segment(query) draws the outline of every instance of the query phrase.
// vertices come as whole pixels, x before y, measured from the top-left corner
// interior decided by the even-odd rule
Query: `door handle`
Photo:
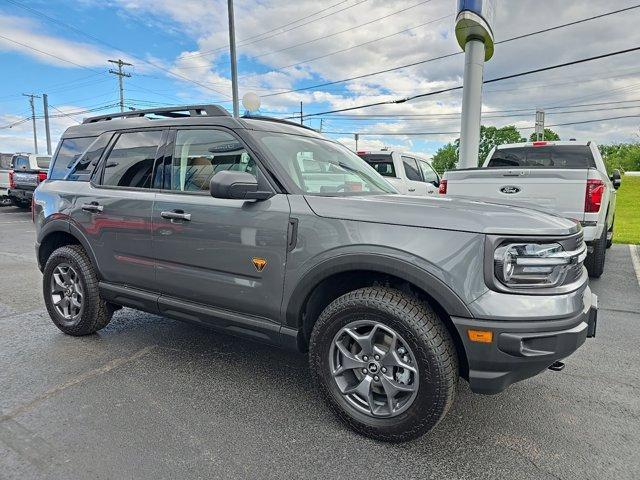
[[[185,212],[181,210],[176,210],[172,211],[162,211],[160,215],[161,215],[162,218],[173,220],[179,220],[190,221],[191,219],[191,214]]]
[[[104,207],[96,202],[90,202],[92,203],[82,205],[82,210],[85,211],[93,213],[99,213],[103,211]]]
[[[415,192],[416,189],[414,188],[409,188],[408,191],[411,192]]]

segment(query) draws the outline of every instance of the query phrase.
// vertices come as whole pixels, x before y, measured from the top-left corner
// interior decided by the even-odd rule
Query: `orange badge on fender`
[[[262,272],[266,266],[267,265],[267,261],[263,258],[254,257],[253,256],[252,261],[255,267],[258,272]]]

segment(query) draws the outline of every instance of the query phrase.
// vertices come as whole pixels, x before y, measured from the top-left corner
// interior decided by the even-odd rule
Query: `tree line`
[[[602,145],[598,146],[608,171],[618,169],[622,172],[629,171],[640,171],[640,142]],[[482,164],[493,147],[501,144],[526,142],[527,140],[515,126],[511,125],[500,128],[482,125],[480,131],[480,142],[478,162],[478,167]],[[433,167],[439,173],[456,168],[459,152],[459,139],[454,140],[438,149],[432,160]],[[561,140],[559,135],[551,129],[544,128],[544,141],[556,141]],[[535,133],[532,133],[527,141],[535,141]]]

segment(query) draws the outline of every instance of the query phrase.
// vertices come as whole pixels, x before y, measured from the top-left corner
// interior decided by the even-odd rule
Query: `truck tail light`
[[[45,171],[42,171],[38,172],[38,183],[40,183],[46,180],[47,178],[47,172]]]
[[[9,185],[10,189],[15,189],[16,187],[14,175],[14,171],[12,170],[10,171],[9,172]]]
[[[443,195],[447,193],[447,180],[440,180],[439,189],[439,194]]]
[[[599,179],[587,179],[586,189],[585,194],[585,205],[584,209],[585,213],[595,213],[599,212],[601,205],[603,197],[604,191],[604,182]]]

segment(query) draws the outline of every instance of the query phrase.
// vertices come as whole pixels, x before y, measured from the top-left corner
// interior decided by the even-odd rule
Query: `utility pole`
[[[319,131],[322,132],[323,128],[323,120],[321,117],[320,122],[320,126]]]
[[[357,133],[354,134],[355,144],[355,150],[358,151],[358,148],[359,134]]]
[[[301,100],[300,105],[300,124],[303,125],[303,103]]]
[[[239,117],[239,106],[238,83],[237,66],[236,45],[235,34],[234,13],[233,0],[228,0],[228,14],[229,28],[230,50],[230,54],[232,86],[233,113],[234,117]]]
[[[29,98],[29,100],[32,116],[33,139],[34,141],[34,153],[38,155],[38,145],[37,141],[36,122],[35,114],[34,99],[39,98],[41,97],[33,94],[23,94],[22,95]]]
[[[46,142],[47,150],[47,154],[51,156],[51,144],[50,127],[49,120],[48,99],[48,95],[45,93],[42,94],[43,102],[43,109],[45,125]]]
[[[108,72],[117,76],[118,76],[119,83],[120,111],[124,113],[124,94],[123,77],[131,77],[131,74],[127,73],[123,71],[123,66],[133,66],[133,65],[122,60],[118,59],[119,60],[108,60],[108,62],[118,65],[118,71],[111,69]]]

